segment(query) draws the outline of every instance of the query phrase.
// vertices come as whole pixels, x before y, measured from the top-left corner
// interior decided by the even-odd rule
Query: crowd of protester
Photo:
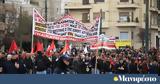
[[[134,49],[129,47],[123,48],[125,49],[108,50],[102,49],[102,50],[98,52],[97,50],[89,50],[86,54],[83,49],[77,49],[73,47],[70,54],[59,54],[59,52],[52,52],[52,56],[48,56],[44,53],[46,52],[41,52],[39,51],[35,53],[17,52],[10,53],[0,52],[0,74],[95,74],[96,71],[96,74],[160,74],[160,53],[157,49],[153,48],[151,49],[146,53],[145,54],[143,49]]]

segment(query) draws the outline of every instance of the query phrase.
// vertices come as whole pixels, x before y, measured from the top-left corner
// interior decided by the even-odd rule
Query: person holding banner
[[[49,59],[45,56],[44,57],[43,53],[40,51],[37,52],[37,57],[35,59],[35,64],[36,74],[47,74],[47,68],[49,67],[50,63]]]
[[[25,74],[26,73],[26,69],[23,63],[23,61],[22,63],[19,59],[19,57],[16,53],[15,55],[8,54],[7,57],[7,59],[4,63],[3,69],[5,74]]]
[[[69,61],[69,57],[65,55],[61,55],[63,56],[58,57],[56,61],[57,63],[56,62],[56,67],[54,71],[55,74],[67,74],[67,70],[69,63],[70,65]]]

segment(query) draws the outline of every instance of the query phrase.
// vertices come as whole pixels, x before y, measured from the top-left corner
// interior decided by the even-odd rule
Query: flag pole
[[[35,24],[35,12],[34,14],[35,9],[33,7],[33,10],[32,15],[33,13],[32,18],[32,31],[31,44],[31,54],[32,52],[34,48],[33,49],[34,45],[33,47],[34,38],[34,34]]]
[[[102,27],[101,29],[102,25],[102,9],[100,9],[100,16],[98,22],[98,36],[97,34],[98,38],[98,44],[99,42],[99,37],[102,32]],[[97,60],[99,55],[98,51],[99,52],[98,46],[96,51],[97,53],[95,59],[96,60],[95,65],[95,74],[97,74],[97,65],[98,61]]]

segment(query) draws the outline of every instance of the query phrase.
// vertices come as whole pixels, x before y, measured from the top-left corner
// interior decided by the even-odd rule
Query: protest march
[[[159,50],[155,48],[151,48],[148,52],[145,52],[145,48],[135,49],[132,46],[128,45],[123,46],[123,48],[116,47],[116,41],[115,37],[109,37],[100,34],[100,24],[101,18],[99,17],[89,26],[85,26],[82,22],[69,15],[65,15],[58,20],[54,22],[46,22],[45,20],[36,9],[33,9],[33,20],[32,37],[31,52],[27,52],[20,48],[18,46],[15,40],[13,40],[8,51],[0,51],[0,74],[160,74],[160,54]],[[36,37],[53,40],[48,44],[48,48],[44,48],[44,43],[39,39],[36,43],[34,40]],[[61,41],[65,44],[60,46],[55,45],[55,41]],[[74,43],[85,44],[80,46],[74,45]]]

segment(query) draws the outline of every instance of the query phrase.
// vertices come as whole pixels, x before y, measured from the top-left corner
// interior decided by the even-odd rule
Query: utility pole
[[[145,28],[145,53],[149,52],[148,51],[149,45],[149,39],[148,35],[149,31],[149,0],[146,0],[146,15],[145,19],[146,17]]]
[[[47,0],[45,0],[45,19],[47,23],[47,16],[48,10],[47,9],[48,3],[47,5]]]
[[[47,23],[48,19],[46,18],[48,18],[47,14],[48,16],[48,7],[47,0],[45,0],[45,20]],[[48,39],[43,39],[45,51],[47,49]]]
[[[101,8],[100,11],[100,36],[102,33],[102,13],[103,13]]]
[[[23,19],[22,14],[22,6],[20,6],[20,12],[19,16],[20,14],[19,19],[19,30],[20,42],[20,48],[22,48],[22,32],[23,34],[22,29],[22,17]]]

